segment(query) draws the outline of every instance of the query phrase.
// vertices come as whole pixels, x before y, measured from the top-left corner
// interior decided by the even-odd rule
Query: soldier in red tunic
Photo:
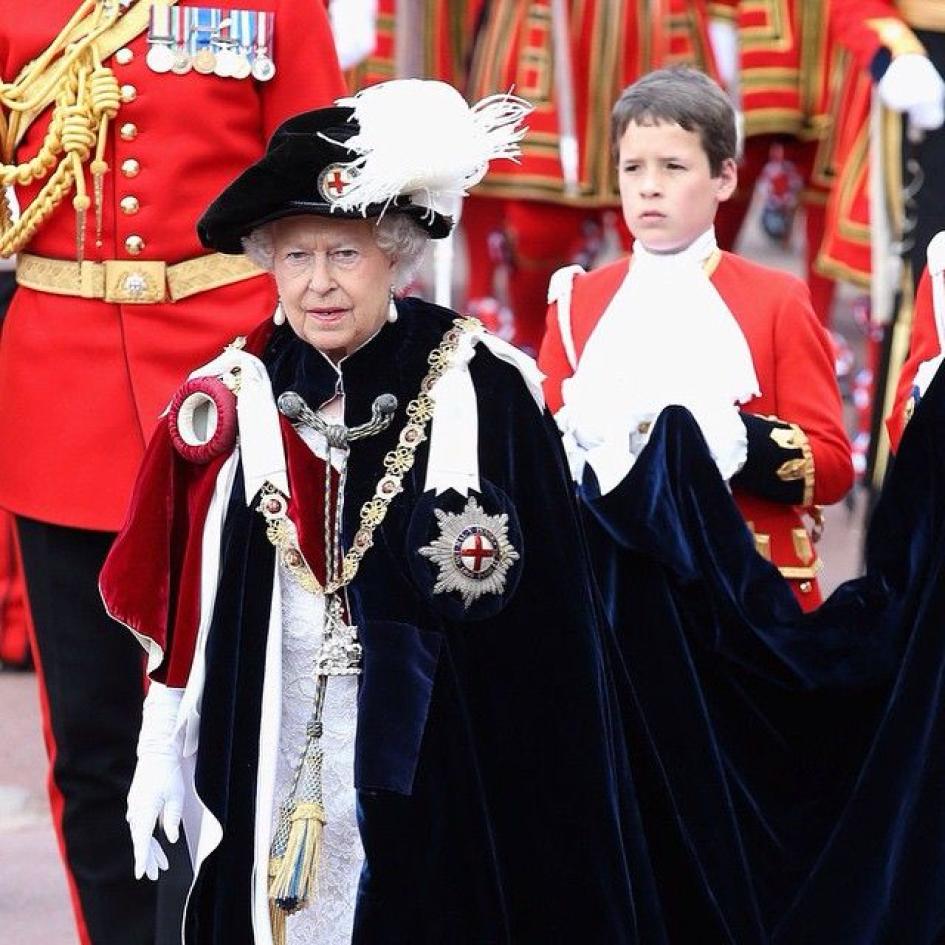
[[[4,203],[0,221],[0,253],[18,253],[18,289],[4,324],[0,353],[0,504],[16,514],[35,625],[51,773],[50,790],[82,942],[150,943],[155,939],[153,888],[135,883],[124,818],[142,699],[143,673],[137,647],[106,618],[97,591],[97,573],[124,513],[143,450],[163,410],[187,371],[275,307],[271,283],[254,268],[204,251],[195,232],[196,216],[232,177],[259,157],[272,130],[289,115],[330,102],[345,91],[324,6],[321,2],[203,0],[40,0],[25,11],[19,0],[0,0],[0,127],[3,185],[16,184],[21,216],[13,223]]]
[[[808,511],[819,520],[818,505],[839,501],[852,485],[851,451],[844,430],[829,340],[814,315],[806,287],[792,276],[756,265],[717,248],[712,225],[718,204],[729,198],[736,187],[734,114],[723,92],[706,77],[692,71],[661,71],[645,77],[625,92],[614,109],[613,130],[624,215],[636,239],[631,257],[585,275],[556,274],[539,364],[546,375],[546,399],[561,425],[575,474],[590,466],[603,493],[617,486],[646,442],[651,424],[664,405],[680,402],[693,412],[752,532],[759,552],[776,564],[806,609],[821,601],[816,576],[821,564],[801,515]]]

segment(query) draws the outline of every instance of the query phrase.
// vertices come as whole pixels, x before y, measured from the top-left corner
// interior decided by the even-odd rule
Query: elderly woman
[[[599,620],[565,464],[533,362],[451,311],[396,294],[430,240],[447,236],[452,224],[441,203],[481,177],[490,157],[512,154],[523,105],[505,96],[470,109],[454,91],[437,83],[388,83],[334,108],[298,115],[279,128],[265,156],[219,196],[198,225],[203,244],[225,253],[245,253],[272,271],[281,300],[274,317],[193,374],[175,398],[147,457],[126,524],[101,575],[106,605],[147,647],[151,680],[128,811],[139,873],[154,878],[165,861],[152,832],[158,817],[174,840],[182,814],[196,876],[183,929],[187,943],[356,943],[360,945],[573,942],[619,945],[644,939],[648,920],[628,877],[635,855],[627,820],[634,809],[604,661]]]

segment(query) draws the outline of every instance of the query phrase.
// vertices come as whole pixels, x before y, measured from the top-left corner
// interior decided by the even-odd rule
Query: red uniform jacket
[[[893,409],[886,420],[892,451],[896,451],[913,408],[912,390],[916,374],[921,363],[939,354],[941,349],[935,322],[931,278],[927,269],[922,273],[916,296],[908,359],[904,364],[899,377]]]
[[[75,527],[114,530],[120,526],[145,443],[173,392],[192,367],[209,359],[228,341],[257,323],[276,302],[272,279],[264,275],[170,303],[121,305],[19,288],[9,309],[0,345],[0,506],[36,519]],[[177,262],[205,254],[195,235],[195,220],[227,183],[261,155],[275,126],[292,114],[329,104],[345,91],[324,6],[316,0],[187,0],[187,4],[275,12],[273,56],[278,72],[269,83],[197,74],[156,74],[146,66],[147,39],[143,33],[106,61],[124,88],[124,100],[110,131],[105,157],[110,169],[105,177],[103,243],[96,248],[92,222],[85,248],[87,260],[130,259],[125,240],[137,235],[145,244],[137,259]],[[19,0],[0,0],[0,74],[7,80],[45,49],[76,9],[76,0],[32,0],[27,11]],[[75,216],[69,194],[27,247],[29,254],[75,260]],[[34,155],[48,125],[48,112],[33,124],[19,149],[21,158]],[[36,186],[20,193],[21,202],[32,200]]]
[[[813,504],[825,504],[839,501],[852,486],[853,474],[850,445],[843,427],[841,402],[835,376],[829,339],[812,311],[806,286],[790,274],[766,268],[729,253],[723,253],[710,278],[741,327],[750,348],[761,394],[741,407],[748,413],[776,417],[799,426],[808,438],[814,466]],[[821,565],[803,524],[799,508],[783,505],[734,489],[735,498],[756,539],[757,548],[777,566],[794,587],[803,606],[814,606],[820,599],[814,578]],[[628,261],[622,260],[574,279],[571,304],[573,341],[578,360],[587,341],[625,276]],[[562,406],[561,382],[573,373],[560,335],[556,305],[551,306],[538,364],[546,375],[545,392],[549,409],[555,412]]]

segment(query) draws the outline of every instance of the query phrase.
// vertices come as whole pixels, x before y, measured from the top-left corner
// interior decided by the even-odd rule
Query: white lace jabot
[[[628,431],[647,427],[665,406],[676,403],[687,407],[700,423],[724,477],[729,478],[744,460],[744,443],[739,447],[739,423],[734,406],[760,394],[749,346],[735,318],[706,273],[705,264],[717,250],[714,229],[709,229],[685,249],[673,254],[656,254],[636,241],[627,275],[588,339],[575,374],[563,383],[564,420],[585,449],[609,442],[625,443]],[[628,469],[629,465],[612,452],[610,457]]]

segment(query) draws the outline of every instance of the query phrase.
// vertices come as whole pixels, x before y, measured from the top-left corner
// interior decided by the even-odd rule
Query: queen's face
[[[362,219],[353,220],[312,215],[285,218],[272,224],[274,255],[273,270],[282,304],[289,324],[297,335],[335,361],[353,352],[381,328],[386,318],[393,273],[393,260],[382,252],[375,241],[375,221]]]

